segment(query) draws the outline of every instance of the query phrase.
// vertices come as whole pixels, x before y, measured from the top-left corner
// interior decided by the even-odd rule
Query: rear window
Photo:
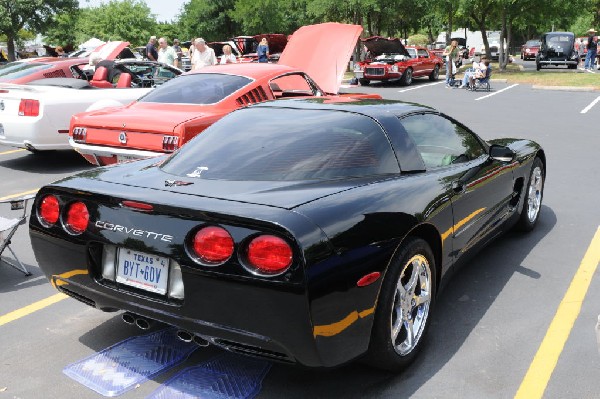
[[[183,147],[162,166],[165,171],[172,174],[205,179],[236,180],[272,180],[283,181],[316,179],[320,180],[399,173],[399,167],[387,138],[379,125],[366,116],[340,111],[269,108],[257,107],[239,110],[218,121]]]
[[[51,64],[47,64],[30,62],[13,62],[2,66],[0,66],[0,80],[9,80],[16,79],[27,76],[38,71],[45,70],[50,68],[53,66]]]
[[[526,46],[531,47],[540,46],[540,44],[541,44],[539,40],[531,40],[526,42]]]
[[[252,80],[245,77],[232,75],[200,73],[198,74],[185,75],[169,81],[149,93],[138,101],[141,102],[168,103],[191,104],[212,104],[220,101],[241,88],[249,84]]]

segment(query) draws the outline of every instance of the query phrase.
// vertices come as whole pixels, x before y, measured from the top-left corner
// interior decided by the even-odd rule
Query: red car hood
[[[307,73],[325,92],[336,94],[339,89],[344,73],[362,30],[361,25],[354,25],[335,23],[325,23],[301,27],[293,34],[281,55],[278,63],[300,69]]]
[[[198,118],[206,115],[215,113],[212,106],[189,105],[157,103],[134,103],[126,107],[106,108],[96,111],[88,112],[79,116],[78,126],[91,127],[109,129],[121,129],[125,128],[130,131],[140,131],[152,133],[155,132],[159,133],[172,132],[176,126],[189,120]],[[169,117],[166,119],[164,110],[168,112]],[[88,116],[92,116],[92,118],[85,118]]]
[[[98,55],[101,60],[115,60],[121,52],[131,44],[129,42],[117,41],[112,41],[103,44],[96,48],[90,55],[90,59],[93,59],[94,55]]]

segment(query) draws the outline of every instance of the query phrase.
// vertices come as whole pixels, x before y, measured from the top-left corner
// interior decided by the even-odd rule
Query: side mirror
[[[489,152],[489,156],[493,159],[502,162],[510,162],[515,158],[515,154],[510,148],[500,145],[494,144],[490,146]]]

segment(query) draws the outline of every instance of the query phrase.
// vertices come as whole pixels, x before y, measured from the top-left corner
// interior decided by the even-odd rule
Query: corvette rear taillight
[[[202,263],[212,266],[216,266],[222,264],[232,256],[234,251],[234,241],[230,234],[223,228],[215,226],[210,226],[203,228],[196,233],[193,238],[192,245],[193,252]]]
[[[89,221],[89,213],[86,205],[82,202],[75,202],[70,204],[66,214],[65,227],[67,231],[73,234],[80,234],[84,232],[87,228]]]
[[[84,142],[86,141],[87,129],[83,127],[75,127],[74,129],[73,127],[73,132],[72,136],[74,141],[77,142]]]
[[[39,105],[40,105],[38,100],[28,99],[21,99],[19,107],[18,116],[24,116],[35,117],[39,115]]]
[[[268,275],[266,276],[278,275],[286,271],[290,266],[292,262],[292,250],[289,244],[284,240],[278,237],[270,235],[263,235],[253,238],[248,245],[247,252],[247,261],[257,274]]]
[[[48,227],[55,224],[59,220],[60,209],[58,199],[53,195],[47,195],[41,200],[38,211],[38,215],[39,219],[42,223]]]
[[[175,151],[178,147],[179,143],[179,137],[177,136],[164,136],[162,145],[163,151],[167,152],[171,152]]]

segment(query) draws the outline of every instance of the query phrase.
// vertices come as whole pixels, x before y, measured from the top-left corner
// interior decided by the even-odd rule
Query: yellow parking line
[[[26,151],[25,149],[15,149],[17,150],[12,150],[1,152],[0,151],[0,155],[6,155],[19,152]]]
[[[0,326],[16,320],[49,306],[62,300],[68,297],[65,294],[59,293],[29,305],[11,312],[7,314],[0,316]]]
[[[516,394],[514,399],[536,399],[542,397],[562,351],[581,309],[582,304],[594,274],[600,261],[600,226],[596,232],[568,289],[562,300],[541,344]]]
[[[27,191],[10,195],[2,197],[0,197],[0,201],[7,200],[15,198],[18,198],[27,195],[36,193],[39,189],[40,188],[38,188]]]

